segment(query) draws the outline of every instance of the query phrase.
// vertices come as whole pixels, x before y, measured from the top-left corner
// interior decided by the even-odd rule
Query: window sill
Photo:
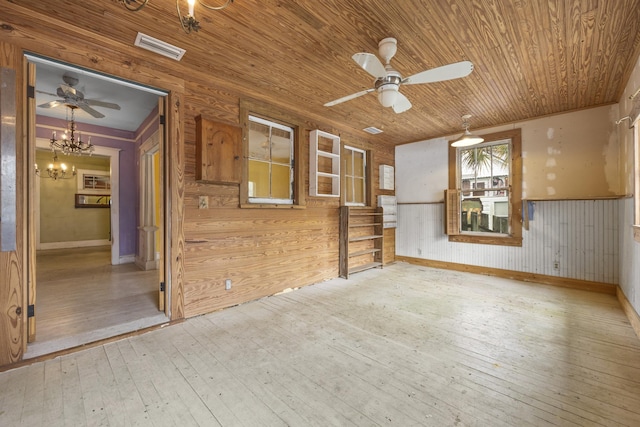
[[[253,203],[241,203],[239,208],[256,209],[306,209],[306,206],[302,205],[280,204]]]
[[[509,236],[509,237],[486,236],[470,235],[461,234],[459,235],[449,235],[449,242],[473,243],[480,244],[498,245],[505,246],[522,247],[522,237]]]

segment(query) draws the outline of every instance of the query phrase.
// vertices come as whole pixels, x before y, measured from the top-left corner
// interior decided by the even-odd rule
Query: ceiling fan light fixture
[[[471,117],[471,115],[467,114],[462,116],[463,122],[463,127],[465,130],[462,136],[452,143],[451,144],[452,147],[466,147],[475,145],[483,142],[484,140],[482,137],[474,135],[469,131],[469,120]]]
[[[378,90],[378,99],[380,103],[383,107],[392,107],[396,103],[398,92],[398,87],[394,85],[382,85]]]

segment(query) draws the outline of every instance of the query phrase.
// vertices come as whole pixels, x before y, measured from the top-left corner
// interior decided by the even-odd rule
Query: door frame
[[[159,105],[164,106],[170,99],[176,107],[171,113],[170,129],[179,129],[182,135],[182,128],[177,126],[183,111],[175,94],[121,78],[108,76],[84,67],[57,60],[23,52],[24,68],[25,76],[29,76],[34,80],[30,83],[34,89],[37,78],[37,63],[55,64],[66,69],[79,69],[113,82],[155,94],[160,98]],[[24,286],[27,304],[35,306],[36,300],[36,229],[34,213],[36,190],[39,198],[39,184],[35,184],[35,174],[32,168],[25,166],[26,180],[26,197],[29,202],[30,217],[26,232],[30,236],[25,252],[26,257],[25,261],[29,274]],[[26,114],[25,125],[29,130],[27,138],[26,151],[30,166],[34,164],[36,148],[48,148],[47,138],[36,138],[35,96],[27,97],[29,109],[25,109]],[[118,233],[112,231],[112,264],[120,264],[119,237],[119,182],[112,183],[111,188],[112,196],[117,195],[115,204],[112,197],[111,216],[112,224],[118,228]],[[159,299],[163,302],[171,302],[172,282],[172,271],[170,263],[163,263],[161,275],[164,279],[164,287],[159,289]],[[26,351],[27,343],[36,340],[36,315],[27,316],[26,309],[23,317],[27,322],[27,327],[23,331],[23,351]],[[111,157],[110,170],[115,171],[119,181],[119,149],[95,146],[95,154]],[[163,169],[163,176],[172,176],[171,169],[176,168],[183,170],[183,147],[179,147],[180,159],[178,163],[166,161],[166,154],[161,165]],[[172,320],[172,313],[178,314],[179,318],[183,317],[183,301],[181,297],[172,304],[178,303],[174,311],[169,304],[161,305],[168,318]],[[168,196],[176,196],[175,191],[170,191],[170,181],[162,180],[164,198],[163,209],[170,209],[172,204]],[[171,241],[168,233],[173,229],[168,219],[173,216],[166,210],[162,213],[164,237],[164,242]],[[164,132],[165,123],[163,107],[159,112],[161,116],[159,127],[161,132],[163,152],[167,153],[169,145],[166,140],[168,133]],[[182,195],[183,182],[179,182],[178,194]],[[164,252],[169,252],[170,245],[165,245]],[[180,232],[178,235],[182,241],[184,233]],[[179,262],[179,271],[182,271],[182,262]],[[177,290],[181,292],[181,282]],[[184,200],[180,197],[180,203]]]

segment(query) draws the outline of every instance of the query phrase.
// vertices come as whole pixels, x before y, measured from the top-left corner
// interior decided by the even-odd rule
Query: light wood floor
[[[100,425],[192,426],[640,426],[640,344],[614,296],[400,264],[352,275],[349,280],[337,279],[191,319],[179,324],[6,372],[0,374],[0,426]]]
[[[142,271],[134,263],[111,266],[110,246],[37,251],[36,321],[36,341],[28,345],[27,358],[67,348],[132,331],[166,321],[164,314],[158,311],[158,271]]]

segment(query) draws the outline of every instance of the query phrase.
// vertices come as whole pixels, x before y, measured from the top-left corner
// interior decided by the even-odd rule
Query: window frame
[[[305,177],[306,169],[304,160],[308,155],[302,142],[301,137],[304,128],[297,118],[287,113],[257,101],[241,100],[240,105],[240,118],[242,130],[243,154],[242,181],[240,185],[240,208],[268,208],[291,209],[305,208],[306,203],[305,190]],[[249,163],[249,115],[260,119],[291,128],[293,132],[293,179],[292,188],[293,192],[291,202],[280,203],[278,199],[259,199],[251,201],[249,195],[248,167]]]
[[[349,145],[344,144],[343,147],[343,173],[341,179],[343,183],[343,192],[344,206],[361,207],[367,206],[368,200],[368,193],[370,177],[368,175],[369,158],[367,150]],[[363,200],[360,204],[360,202],[347,201],[347,185],[348,181],[347,176],[347,158],[348,160],[347,152],[357,152],[362,153],[364,162],[362,170],[363,186],[362,192],[363,196]]]
[[[252,197],[249,193],[248,198],[248,203],[256,204],[270,204],[272,203],[286,205],[293,205],[293,185],[295,181],[295,174],[294,139],[294,131],[292,127],[270,120],[249,114],[249,122],[257,123],[269,127],[271,139],[271,130],[276,129],[290,133],[289,142],[289,165],[275,161],[272,155],[269,155],[269,159],[265,160],[253,157],[248,152],[248,163],[252,160],[256,162],[264,163],[269,165],[270,188],[274,179],[272,170],[275,165],[286,166],[290,168],[289,175],[289,187],[290,198],[266,197]]]
[[[372,207],[374,198],[373,175],[373,155],[372,150],[353,144],[343,144],[341,146],[341,177],[340,204],[341,206],[362,207]],[[364,192],[365,200],[364,205],[358,204],[347,204],[346,197],[346,147],[365,152],[365,187]]]
[[[634,187],[633,191],[634,205],[634,210],[633,227],[632,225],[634,239],[636,242],[640,242],[640,167],[640,114],[634,121],[632,126],[633,134],[633,140],[634,178],[633,183]]]
[[[496,142],[507,139],[511,139],[511,163],[509,181],[509,191],[511,195],[509,206],[509,224],[510,234],[506,235],[502,234],[481,233],[462,233],[458,228],[456,232],[451,232],[448,237],[450,242],[456,242],[513,246],[522,246],[522,155],[521,128],[483,135],[484,141],[476,147],[491,145]],[[460,199],[462,191],[462,185],[458,186],[460,171],[458,171],[458,152],[472,147],[462,147],[458,148],[449,146],[449,189],[456,190],[457,206],[454,210],[452,200],[447,201],[445,213],[447,225],[455,221],[460,224]]]

